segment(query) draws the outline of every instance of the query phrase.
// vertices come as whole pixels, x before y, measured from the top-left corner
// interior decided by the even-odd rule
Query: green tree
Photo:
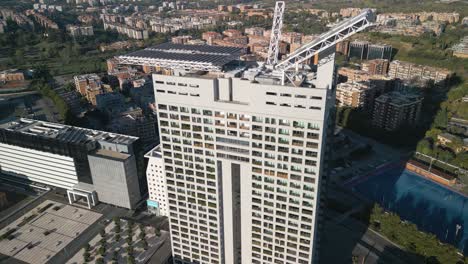
[[[468,169],[468,152],[462,152],[464,153],[459,153],[453,161],[452,161],[455,165],[465,169]]]
[[[436,156],[439,160],[441,160],[445,162],[450,162],[453,158],[454,160],[455,155],[449,150],[438,147],[437,147],[435,152]]]
[[[444,106],[436,115],[434,121],[434,126],[440,129],[444,129],[447,127],[448,119],[448,115],[447,110]]]
[[[106,250],[105,246],[101,246],[98,251],[98,254],[102,256],[104,256],[106,252]]]
[[[432,156],[433,152],[433,148],[432,143],[430,140],[430,139],[427,138],[422,140],[418,143],[416,150],[421,153],[431,156]]]
[[[83,254],[83,258],[85,262],[88,262],[90,257],[90,253],[87,251],[86,250]]]
[[[100,235],[103,239],[104,237],[105,239],[106,233],[105,229],[101,229],[100,234]]]

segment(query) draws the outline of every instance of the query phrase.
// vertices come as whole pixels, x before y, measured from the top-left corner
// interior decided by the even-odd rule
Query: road
[[[325,214],[325,220],[321,246],[320,251],[320,263],[326,264],[331,263],[351,263],[352,256],[359,256],[360,263],[366,264],[383,263],[393,264],[416,263],[414,258],[408,254],[396,244],[372,230],[368,229],[366,225],[352,218],[343,217],[339,213],[328,210]],[[341,221],[336,221],[338,219]]]
[[[353,160],[351,165],[338,171],[335,169],[332,170],[331,178],[337,182],[341,182],[346,181],[352,178],[367,174],[369,172],[386,163],[393,162],[400,159],[408,151],[393,148],[387,145],[378,142],[370,138],[364,137],[357,134],[352,131],[338,127],[334,133],[340,133],[348,137],[355,144],[362,144],[366,145],[368,144],[372,146],[372,153],[358,160]],[[347,159],[353,158],[351,156]]]

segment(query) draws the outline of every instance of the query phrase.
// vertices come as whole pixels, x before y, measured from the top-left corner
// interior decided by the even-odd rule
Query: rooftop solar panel
[[[137,63],[140,59],[142,64],[148,63],[155,64],[164,64],[169,62],[173,63],[178,61],[186,63],[184,66],[185,68],[187,63],[193,65],[193,68],[197,68],[197,64],[202,64],[206,68],[208,65],[216,68],[219,68],[228,63],[239,58],[241,53],[241,48],[201,45],[188,45],[169,43],[164,43],[159,45],[127,54],[119,57],[120,58],[132,59],[132,63]],[[177,65],[170,64],[174,67],[177,67]]]

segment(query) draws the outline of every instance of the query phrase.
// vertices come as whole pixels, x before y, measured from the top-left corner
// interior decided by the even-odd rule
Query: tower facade
[[[188,74],[181,76],[153,75],[160,134],[161,149],[166,177],[169,216],[172,246],[175,263],[313,263],[316,244],[317,226],[325,147],[330,110],[333,105],[333,55],[319,66],[318,74],[326,72],[327,77],[316,78],[321,88],[284,86],[267,81],[250,81],[245,78],[229,77],[227,73],[209,74]]]

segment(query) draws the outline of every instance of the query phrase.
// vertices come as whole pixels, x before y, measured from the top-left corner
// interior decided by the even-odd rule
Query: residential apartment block
[[[362,70],[372,75],[386,75],[388,71],[389,65],[389,61],[385,59],[375,59],[367,61],[366,61],[362,63]]]
[[[147,39],[149,36],[148,30],[144,29],[135,28],[124,24],[114,23],[113,23],[105,21],[103,23],[105,31],[106,30],[112,30],[116,31],[120,34],[126,35],[127,36],[132,39],[143,40],[143,39]]]
[[[374,89],[375,87],[371,86],[368,82],[357,82],[351,83],[345,82],[347,83],[341,83],[337,85],[336,90],[336,102],[337,106],[343,107],[364,108],[370,105],[373,100],[373,96],[375,92]]]
[[[372,124],[376,127],[390,131],[393,131],[405,125],[415,125],[419,119],[423,99],[420,95],[404,93],[396,91],[384,94],[378,97],[375,101],[372,119]]]
[[[239,66],[240,49],[212,46],[187,46],[177,45],[165,51],[164,57],[149,49],[123,56],[128,61],[150,58],[153,64],[164,65],[166,59],[179,60],[194,70],[173,70],[173,75],[153,74],[153,79],[160,135],[160,149],[146,157],[161,155],[166,185],[168,214],[170,225],[172,246],[175,263],[293,263],[309,264],[317,259],[318,237],[318,222],[321,217],[320,211],[321,187],[325,184],[324,165],[327,135],[331,130],[331,109],[334,105],[333,78],[334,60],[329,60],[317,68],[317,79],[308,80],[299,87],[281,85],[276,78],[256,76],[255,72]],[[161,179],[161,169],[154,173],[154,178]],[[156,196],[150,201],[158,201]]]
[[[100,77],[96,74],[87,74],[83,75],[79,75],[74,77],[75,85],[76,90],[88,100],[93,106],[97,106],[97,99],[96,99],[99,95],[112,92],[112,88],[108,85],[104,85],[101,81]]]
[[[84,36],[92,36],[94,35],[93,26],[82,26],[72,25],[68,25],[67,28],[67,30],[71,36],[75,37]]]
[[[433,80],[437,86],[441,86],[442,87],[446,85],[448,80],[452,74],[449,70],[446,69],[427,66],[415,64],[413,63],[395,60],[390,63],[388,75],[392,78],[396,78],[406,80],[414,79],[418,80],[422,82],[426,82],[430,80]]]

